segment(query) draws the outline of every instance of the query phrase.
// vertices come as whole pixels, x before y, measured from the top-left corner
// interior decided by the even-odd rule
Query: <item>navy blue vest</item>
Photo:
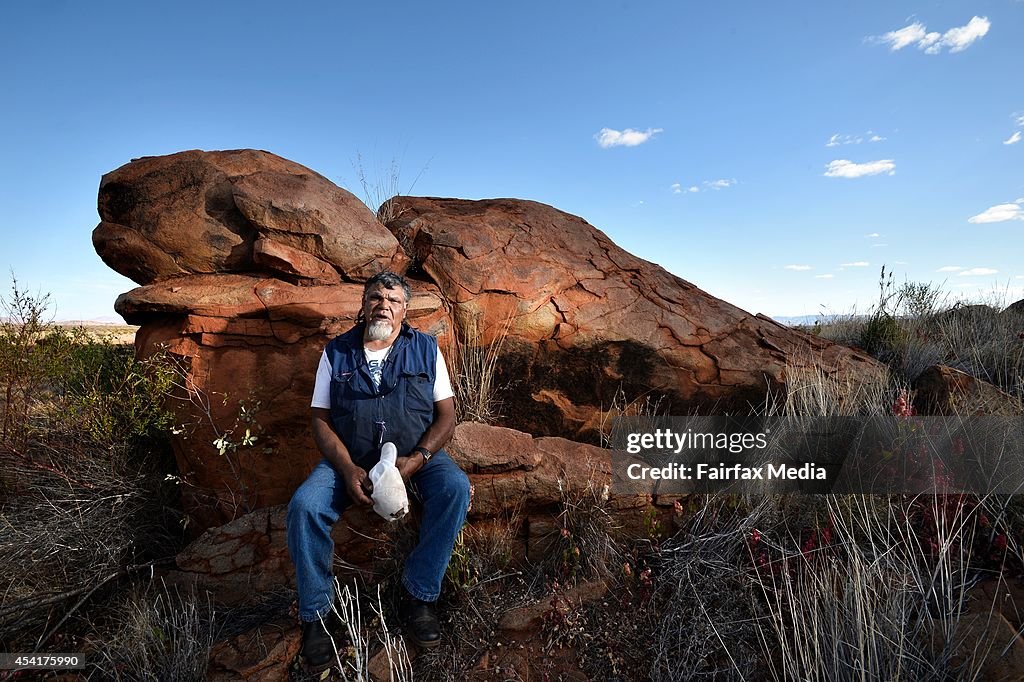
[[[367,470],[379,460],[381,442],[394,442],[400,456],[407,455],[419,442],[434,419],[433,388],[436,370],[437,341],[435,337],[415,330],[404,323],[385,361],[379,389],[374,387],[363,348],[364,325],[360,324],[331,341],[325,350],[332,369],[330,414],[333,427],[348,450],[354,463]]]

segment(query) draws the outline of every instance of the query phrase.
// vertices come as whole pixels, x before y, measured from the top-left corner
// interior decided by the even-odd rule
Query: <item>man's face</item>
[[[363,312],[367,325],[367,338],[375,341],[388,339],[399,324],[404,320],[407,306],[402,289],[398,288],[389,289],[380,285],[376,285],[366,293],[363,304]]]

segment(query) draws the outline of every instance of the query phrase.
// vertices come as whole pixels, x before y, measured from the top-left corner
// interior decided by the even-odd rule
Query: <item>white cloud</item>
[[[928,32],[923,24],[917,21],[903,28],[869,39],[874,42],[888,45],[891,51],[897,51],[911,45],[915,45],[929,55],[939,54],[945,47],[952,53],[961,52],[988,33],[992,23],[985,17],[973,16],[967,24],[949,29],[943,33],[935,32]]]
[[[990,207],[981,213],[968,219],[969,223],[977,224],[994,223],[1015,220],[1024,220],[1024,211],[1020,205],[1024,203],[1024,199],[1019,199],[1015,202],[1002,204]]]
[[[1024,127],[1024,115],[1018,115],[1020,116],[1016,116],[1015,121],[1016,125],[1019,126]]]
[[[880,237],[880,234],[876,232],[865,235],[868,238],[876,238]]]
[[[870,263],[865,261],[856,261],[858,262],[845,263],[841,264],[841,267],[866,267],[870,266]]]
[[[607,148],[622,146],[632,147],[645,143],[655,135],[664,131],[660,128],[649,128],[645,131],[641,131],[628,128],[622,131],[606,128],[602,128],[594,137],[597,141],[600,147]]]
[[[1022,139],[1022,135],[1020,131],[1015,131],[1008,139],[1003,142],[1004,145],[1010,145],[1018,143]]]
[[[950,51],[954,53],[963,51],[977,40],[986,35],[991,25],[987,17],[980,17],[974,16],[965,26],[949,29],[943,36],[941,41],[943,45],[949,47]]]
[[[824,174],[827,177],[855,178],[886,173],[890,175],[895,175],[895,164],[893,160],[879,160],[859,164],[845,159],[830,161]]]
[[[831,136],[824,146],[829,147],[834,147],[844,145],[858,145],[864,142],[878,142],[886,140],[887,138],[880,136],[870,130],[865,133],[853,135],[836,133]]]
[[[925,26],[919,22],[916,22],[901,29],[889,32],[875,39],[877,42],[881,42],[889,45],[891,51],[896,51],[913,44],[922,41],[926,36]]]
[[[815,275],[814,278],[819,279],[830,279],[834,278],[834,274],[822,274],[820,275]]]
[[[785,265],[784,269],[788,270],[797,271],[807,271],[812,269],[812,266],[806,265],[797,265]]]
[[[918,48],[923,50],[927,54],[937,54],[941,49],[941,34],[937,32],[928,32],[918,43]]]
[[[936,271],[939,272],[956,272],[964,270],[964,268],[960,266],[943,266]]]
[[[997,274],[998,270],[990,268],[979,267],[977,268],[973,268],[959,272],[957,276],[983,276]]]
[[[703,181],[700,186],[694,185],[684,188],[678,183],[674,183],[671,187],[673,193],[696,193],[702,191],[702,186],[704,191],[711,190],[719,190],[727,188],[737,184],[736,179],[719,179],[717,180]]]

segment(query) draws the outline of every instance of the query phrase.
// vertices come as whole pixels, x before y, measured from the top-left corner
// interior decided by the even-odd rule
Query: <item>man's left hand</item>
[[[414,452],[411,456],[396,457],[395,465],[402,477],[404,482],[408,482],[415,473],[421,468],[423,461],[422,456]]]

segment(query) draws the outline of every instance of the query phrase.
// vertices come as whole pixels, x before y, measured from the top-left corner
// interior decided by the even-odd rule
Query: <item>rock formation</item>
[[[981,415],[1012,417],[1024,414],[1024,406],[1018,398],[1008,394],[991,384],[957,369],[942,365],[933,365],[920,374],[914,384],[915,393],[914,406],[918,414],[967,417]]]
[[[534,202],[513,200],[471,201],[402,197],[390,201],[391,220],[386,228],[352,195],[305,167],[265,152],[244,150],[217,152],[191,151],[136,160],[104,176],[98,197],[101,221],[92,238],[106,264],[144,285],[120,296],[115,306],[128,322],[141,325],[136,350],[146,356],[162,350],[178,361],[183,389],[175,405],[182,430],[174,445],[185,486],[185,504],[199,530],[221,524],[252,510],[286,502],[318,457],[308,432],[308,408],[318,354],[329,339],[353,325],[364,280],[383,268],[409,273],[414,291],[409,317],[414,326],[437,335],[450,351],[457,337],[470,346],[497,349],[502,422],[538,436],[562,436],[594,443],[612,405],[662,399],[661,411],[685,414],[697,409],[744,409],[764,403],[767,394],[784,395],[789,368],[815,367],[829,380],[850,384],[883,380],[883,368],[867,356],[749,314],[628,253],[582,219]],[[488,450],[481,443],[465,449],[466,467],[511,498],[532,501],[535,494],[550,495],[557,455],[584,445],[548,444],[542,437],[529,447],[510,443],[516,462],[492,462],[472,453]]]
[[[828,378],[846,383],[876,382],[885,374],[876,361],[864,354],[785,327],[762,315],[752,315],[619,248],[604,233],[577,217],[536,202],[508,199],[473,201],[399,196],[391,201],[389,226],[417,265],[434,280],[452,305],[457,329],[478,329],[483,344],[503,343],[497,384],[511,387],[501,395],[512,425],[537,434],[568,435],[595,440],[603,414],[615,401],[630,403],[648,396],[665,399],[660,408],[673,415],[728,410],[748,411],[752,405],[763,405],[769,392],[784,393],[787,369],[815,368]]]

